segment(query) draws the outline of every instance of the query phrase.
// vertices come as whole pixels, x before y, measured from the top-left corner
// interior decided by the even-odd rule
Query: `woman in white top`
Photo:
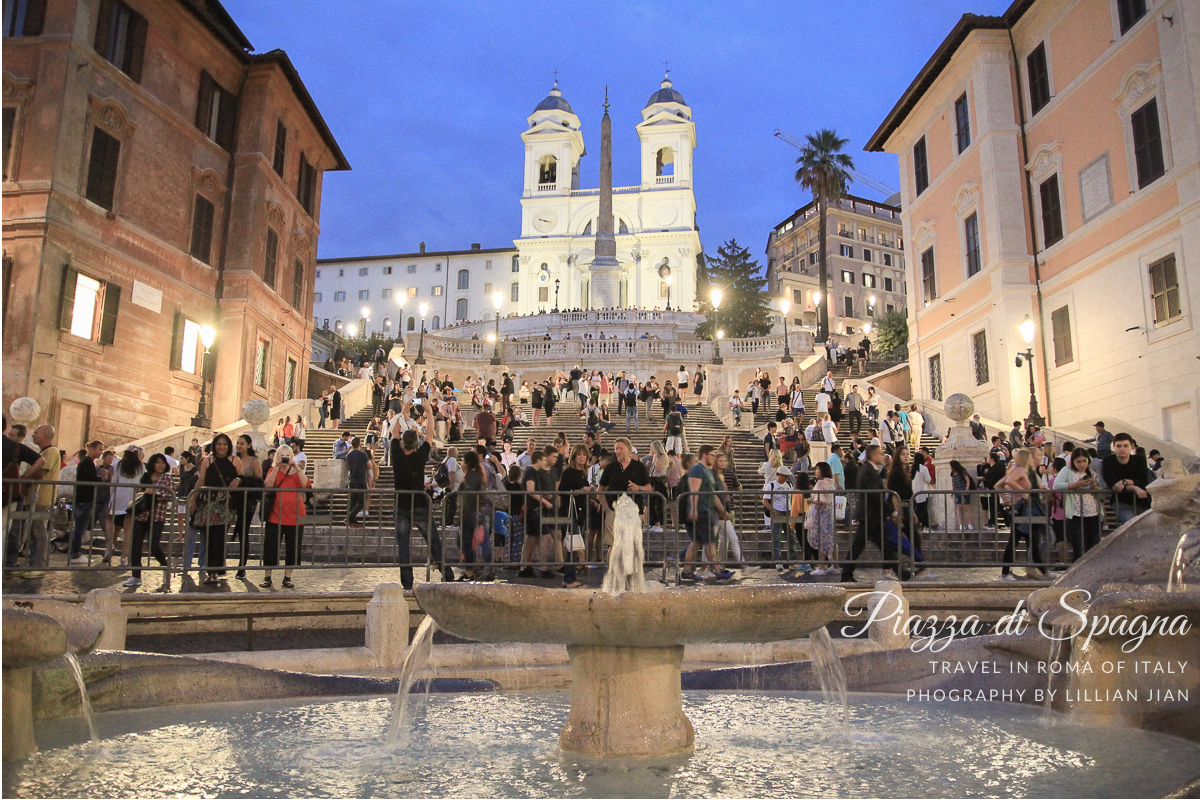
[[[517,463],[519,455],[512,452],[512,441],[503,441],[503,451],[500,455],[500,460],[506,474],[511,467]]]
[[[764,484],[772,482],[776,479],[777,471],[783,464],[783,458],[781,450],[775,449],[770,452],[768,460],[762,464],[758,470],[758,474],[763,476]]]
[[[110,510],[114,537],[119,531],[122,541],[121,566],[127,566],[131,543],[132,517],[127,512],[139,489],[140,480],[144,471],[141,449],[134,445],[130,445],[113,468],[110,481],[113,485],[110,496]],[[104,564],[110,564],[116,538],[110,538],[107,543]]]
[[[835,443],[837,439],[838,426],[832,420],[829,414],[825,414],[821,424],[822,432],[824,441],[829,444]]]
[[[1077,447],[1071,454],[1070,463],[1057,474],[1053,484],[1055,490],[1062,491],[1066,533],[1073,552],[1073,560],[1077,560],[1088,550],[1100,543],[1102,508],[1096,495],[1087,492],[1098,490],[1100,484],[1090,469],[1091,461],[1087,451]]]
[[[928,508],[928,495],[923,492],[932,488],[933,482],[926,464],[926,455],[918,451],[914,453],[912,460],[911,477],[913,492],[914,512],[919,526],[928,529],[929,525]]]
[[[878,427],[879,423],[879,398],[874,387],[868,387],[867,407],[868,417],[873,427]]]
[[[690,377],[688,372],[684,365],[680,365],[679,371],[677,373],[677,386],[681,393],[688,388],[689,378]]]

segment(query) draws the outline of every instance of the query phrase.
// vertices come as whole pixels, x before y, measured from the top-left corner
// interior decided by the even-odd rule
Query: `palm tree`
[[[853,169],[853,162],[850,156],[841,152],[849,139],[841,138],[832,129],[821,129],[815,134],[806,135],[807,141],[796,161],[799,166],[795,174],[795,179],[803,189],[811,191],[819,210],[819,277],[821,300],[818,311],[817,341],[822,342],[826,340],[829,328],[828,310],[830,301],[828,289],[827,254],[827,205],[838,203],[846,191],[850,178],[847,171]]]

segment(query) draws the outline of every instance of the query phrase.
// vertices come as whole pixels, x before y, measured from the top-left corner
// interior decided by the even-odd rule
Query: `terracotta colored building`
[[[273,405],[306,394],[313,284],[323,172],[350,167],[284,51],[256,52],[217,0],[22,0],[4,5],[3,126],[4,406],[23,394],[36,398],[68,450],[93,437],[114,443],[189,422],[197,413],[206,363],[212,423],[215,428],[237,420],[243,402],[258,397]],[[215,328],[215,343],[206,359],[200,329]]]
[[[1013,362],[1026,345],[1018,327],[1027,315],[1035,325],[1032,339],[1039,410],[1056,427],[1088,432],[1096,420],[1200,450],[1200,332],[1193,315],[1200,306],[1200,4],[1178,0],[1018,0],[1000,17],[965,15],[939,47],[870,140],[866,149],[899,154],[909,283],[910,359],[914,396],[937,401],[956,391],[972,395],[980,412],[1002,422],[1025,418],[1029,410],[1029,376]]]

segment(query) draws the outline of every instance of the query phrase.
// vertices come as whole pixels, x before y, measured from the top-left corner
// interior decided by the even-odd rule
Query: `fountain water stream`
[[[418,627],[401,666],[399,685],[393,706],[386,746],[390,748],[402,747],[406,742],[409,730],[408,712],[411,700],[411,690],[417,674],[427,665],[432,651],[432,638],[438,627],[432,616],[427,616]]]
[[[99,743],[99,738],[92,706],[80,664],[75,654],[71,652],[66,652],[65,657],[70,665],[71,671],[79,691],[82,709],[87,723],[91,742],[95,744]]]
[[[846,676],[839,657],[827,629],[822,627],[809,634],[811,649],[810,655],[814,671],[818,678],[823,696],[826,702],[839,704],[841,711],[841,723],[844,727],[848,722],[848,700]]]

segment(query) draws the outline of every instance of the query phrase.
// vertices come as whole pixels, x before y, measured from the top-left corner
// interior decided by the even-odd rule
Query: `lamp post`
[[[495,310],[495,328],[494,349],[490,364],[496,366],[502,364],[499,352],[499,342],[500,338],[499,329],[499,325],[500,315],[499,310],[503,302],[503,294],[499,290],[492,293],[492,300]]]
[[[1028,314],[1018,326],[1019,331],[1027,346],[1026,351],[1018,353],[1015,363],[1018,370],[1022,365],[1022,359],[1028,364],[1029,376],[1030,406],[1029,414],[1025,420],[1026,424],[1040,427],[1045,425],[1045,419],[1040,415],[1038,408],[1034,378],[1033,362],[1034,354],[1032,344],[1035,332],[1035,324]]]
[[[667,288],[667,299],[666,310],[669,311],[671,310],[671,303],[670,299],[671,285],[673,281],[673,274],[669,274],[664,278]]]
[[[201,392],[197,414],[192,418],[191,425],[198,428],[207,429],[211,426],[211,418],[209,413],[206,392],[208,378],[210,349],[215,339],[215,331],[211,326],[205,325],[200,328],[200,338],[205,350],[201,359]]]
[[[417,358],[413,363],[424,366],[427,362],[423,354],[423,341],[425,330],[425,319],[429,309],[428,303],[423,301],[419,304],[418,308],[421,319],[421,326],[419,342],[419,350]]]
[[[821,301],[823,296],[822,292],[818,290],[812,295],[814,307],[817,317],[817,342],[823,342],[824,340],[821,334],[822,333],[820,319],[821,321]]]
[[[369,317],[370,311],[369,307],[365,306],[361,310],[361,314],[364,324],[362,332],[362,335],[364,339],[368,338],[369,328]]]
[[[555,305],[552,313],[559,313],[559,300],[560,280],[556,279],[554,283],[555,289]]]
[[[723,365],[723,360],[720,354],[720,340],[723,334],[719,331],[714,331],[714,355],[711,363],[714,365]],[[722,298],[722,293],[720,289],[713,289],[710,294],[710,298],[714,312],[713,316],[718,318],[720,305]],[[713,319],[714,328],[718,320]]]
[[[792,363],[793,359],[790,353],[790,348],[787,329],[787,316],[790,310],[791,304],[788,299],[782,298],[780,302],[780,306],[782,314],[784,341],[784,351],[781,359],[781,363]]]

